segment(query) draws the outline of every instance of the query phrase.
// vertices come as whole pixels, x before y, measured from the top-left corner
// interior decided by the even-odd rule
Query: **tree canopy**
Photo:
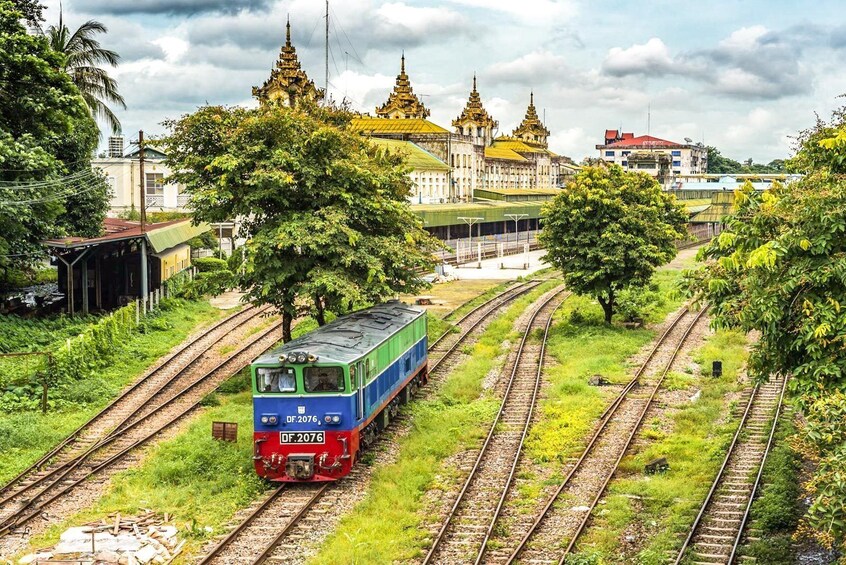
[[[786,172],[785,161],[781,159],[776,159],[767,164],[763,164],[753,163],[752,158],[748,159],[742,163],[722,155],[716,147],[707,146],[708,163],[707,172],[715,174],[740,174],[744,173],[765,174],[773,174]]]
[[[625,172],[618,165],[604,166],[589,166],[583,169],[567,187],[543,208],[544,222],[540,240],[547,251],[545,260],[561,270],[568,286],[577,293],[595,296],[604,309],[606,322],[611,323],[619,292],[627,288],[644,286],[649,282],[656,267],[672,259],[676,252],[675,240],[686,238],[686,214],[673,195],[664,192],[656,180],[644,173]]]
[[[62,55],[53,51],[43,36],[29,34],[20,22],[21,15],[8,0],[0,0],[0,269],[25,264],[41,256],[43,249],[39,243],[42,239],[66,234],[81,235],[97,235],[108,204],[108,189],[103,179],[91,171],[90,160],[98,141],[98,130],[78,91],[62,68],[64,60]]]
[[[339,313],[404,292],[413,292],[424,285],[418,274],[431,266],[436,242],[425,231],[406,203],[411,188],[402,159],[368,143],[364,137],[346,130],[348,116],[344,111],[303,105],[295,109],[273,106],[251,109],[210,106],[168,124],[173,131],[164,141],[174,179],[186,186],[197,221],[218,222],[237,216],[243,218],[240,235],[246,238],[246,264],[237,281],[251,300],[276,305],[283,313],[283,338],[290,339],[290,320],[307,309],[323,324],[326,310]]]
[[[846,424],[843,417],[846,411],[846,318],[842,310],[846,305],[846,141],[846,110],[837,110],[830,122],[821,121],[799,134],[796,154],[786,165],[792,170],[803,173],[805,177],[786,186],[776,184],[765,192],[756,192],[749,184],[736,192],[734,212],[726,218],[723,232],[699,253],[706,263],[699,269],[686,273],[687,289],[697,300],[711,302],[713,325],[761,332],[749,358],[750,374],[763,381],[773,374],[790,375],[790,388],[805,417],[804,437],[811,453],[815,453],[820,462],[808,487],[813,502],[805,519],[825,545],[846,545]]]

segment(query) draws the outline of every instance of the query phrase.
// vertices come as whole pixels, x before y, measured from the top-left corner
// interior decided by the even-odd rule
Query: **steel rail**
[[[504,505],[508,492],[511,487],[527,434],[530,427],[536,406],[538,393],[540,388],[545,361],[546,347],[551,326],[556,313],[572,293],[568,293],[551,312],[545,324],[538,360],[538,364],[528,417],[521,436],[519,445],[504,488],[483,539],[474,565],[479,565],[484,557],[487,547],[486,547]],[[517,369],[517,363],[512,372],[512,381]],[[529,333],[528,330],[523,339],[524,343]]]
[[[140,379],[122,392],[99,411],[48,452],[0,488],[0,493],[5,493],[33,471],[37,471],[63,449],[80,436],[90,426],[141,386],[165,368],[172,361],[209,334],[242,315],[255,309],[257,307],[251,306],[223,319],[212,326],[203,330],[203,333],[197,336],[163,359]],[[263,310],[257,314],[254,314],[234,327],[239,327],[256,316],[267,310]],[[216,344],[212,343],[209,347],[203,349],[197,356],[198,358]],[[0,500],[0,505],[4,504],[9,498]],[[193,363],[193,358],[189,363]]]
[[[146,407],[164,390],[196,364],[207,351],[218,343],[212,342],[200,351],[184,366],[173,375],[155,392],[114,426],[111,431],[80,453],[60,463],[46,474],[39,477],[22,488],[6,495],[0,502],[0,507],[25,493],[42,484],[64,469],[76,467],[78,462],[87,458],[90,453],[100,448],[103,444],[110,443],[109,439],[124,431],[123,427]],[[235,325],[233,329],[240,327],[268,310],[262,309]],[[150,373],[147,377],[135,384],[126,394],[151,378],[154,373]],[[53,451],[58,451],[68,443],[63,441],[65,445],[61,445]],[[123,395],[109,406],[114,406],[117,401],[127,396]],[[97,417],[105,413],[105,408]],[[135,426],[130,426],[126,429],[130,429]]]
[[[264,563],[270,556],[285,536],[287,536],[291,531],[301,520],[305,515],[308,510],[312,508],[317,501],[329,487],[331,483],[327,482],[320,486],[317,491],[313,494],[311,498],[288,522],[282,531],[277,534],[271,543],[267,545],[261,554],[253,561],[253,565],[258,565]]]
[[[535,309],[528,323],[519,346],[510,377],[499,410],[490,427],[489,431],[470,472],[464,482],[463,486],[423,561],[423,565],[431,563],[453,519],[456,515],[459,507],[476,475],[483,459],[487,453],[487,449],[494,435],[497,425],[500,421],[517,374],[525,345],[530,335],[534,321],[541,312],[552,300],[565,291],[563,289],[549,297],[539,306]],[[530,422],[530,417],[526,424],[526,430]],[[481,553],[477,558],[476,564],[481,557]],[[519,449],[515,461],[519,455]]]
[[[146,443],[155,436],[174,424],[199,406],[204,399],[200,398],[153,431],[114,454],[87,471],[84,476],[68,484],[39,504],[34,504],[47,490],[58,484],[72,471],[82,463],[84,459],[75,460],[72,465],[52,483],[29,499],[8,518],[0,523],[0,536],[38,516],[40,510],[62,496],[73,488],[101,470],[118,460],[131,451]],[[188,387],[193,388],[197,386],[230,363],[239,355],[243,354],[251,347],[269,335],[273,331],[281,327],[281,321],[272,325],[257,335],[230,356],[205,373]],[[111,443],[133,428],[145,422],[145,419],[140,419],[121,431],[113,433],[97,444],[97,450]],[[148,418],[157,413],[187,391],[186,388],[150,413],[144,417]],[[28,509],[34,509],[31,514],[21,517],[21,513]],[[96,451],[92,450],[86,452],[85,460]],[[240,370],[250,363],[246,363],[237,369]]]
[[[509,558],[508,563],[514,563],[549,512],[555,502],[567,486],[574,475],[593,450],[606,427],[620,405],[635,386],[661,346],[682,319],[687,313],[687,307],[684,307],[668,326],[655,343],[646,358],[639,367],[632,378],[621,391],[615,399],[599,417],[599,423],[596,430],[572,468],[550,497],[540,513]]]
[[[760,385],[756,385],[753,390],[722,464],[690,529],[686,538],[681,547],[673,565],[679,565],[690,545],[705,515],[706,511],[722,481],[725,471],[737,445],[739,439],[746,425],[748,418],[757,395],[760,391]],[[772,423],[769,436],[747,505],[732,547],[728,562],[729,565],[733,562],[759,484],[767,457],[771,448],[780,413],[788,378],[784,378]]]
[[[492,315],[497,308],[514,300],[540,285],[540,282],[532,281],[507,289],[495,296],[490,300],[477,306],[452,324],[457,325],[462,323],[487,306],[490,306],[483,314],[480,319],[473,323],[443,355],[429,371],[434,371],[440,363],[452,355],[458,347],[471,332]],[[338,484],[326,482],[309,503],[294,516],[261,555],[254,563],[261,563],[269,557],[285,536],[289,534],[315,502],[328,488],[334,487]],[[206,565],[228,545],[253,521],[258,517],[260,510],[253,512],[217,545],[198,565]],[[450,331],[428,346],[428,351],[432,351]],[[265,509],[282,489],[275,494],[262,505]],[[474,298],[455,309],[457,310],[476,298]]]
[[[699,311],[683,333],[670,358],[665,365],[660,377],[654,385],[647,401],[617,458],[614,463],[612,470],[608,473],[599,490],[589,506],[589,510],[585,513],[569,543],[559,561],[559,565],[563,565],[567,556],[573,549],[579,537],[584,530],[591,515],[608,485],[618,469],[623,457],[627,453],[630,446],[645,418],[657,393],[664,381],[680,351],[693,329],[707,310],[707,306]]]

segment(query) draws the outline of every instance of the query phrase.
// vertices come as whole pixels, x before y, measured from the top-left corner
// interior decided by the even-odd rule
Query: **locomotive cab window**
[[[344,374],[341,367],[305,367],[303,372],[305,388],[306,392],[339,392],[344,390]]]
[[[280,393],[296,392],[296,378],[294,369],[290,367],[282,367],[280,368],[257,368],[257,389],[260,392]]]

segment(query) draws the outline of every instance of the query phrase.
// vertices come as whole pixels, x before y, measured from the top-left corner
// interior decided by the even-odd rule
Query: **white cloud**
[[[719,42],[719,47],[732,50],[747,50],[757,48],[761,38],[769,32],[766,27],[757,24],[756,26],[744,27],[734,31],[726,38]]]
[[[563,20],[573,18],[577,13],[577,8],[574,2],[567,0],[524,0],[520,1],[510,0],[450,0],[454,3],[470,7],[486,9],[503,13],[516,18],[525,23],[537,25],[551,25],[560,24]]]
[[[488,68],[486,75],[492,82],[514,82],[531,86],[533,81],[542,82],[568,72],[569,70],[565,57],[553,53],[547,50],[537,50],[510,61],[497,63]]]
[[[602,69],[610,75],[620,76],[632,74],[661,75],[674,72],[678,72],[677,65],[670,56],[668,48],[660,38],[653,37],[644,44],[637,44],[625,49],[618,47],[611,48],[602,64]]]

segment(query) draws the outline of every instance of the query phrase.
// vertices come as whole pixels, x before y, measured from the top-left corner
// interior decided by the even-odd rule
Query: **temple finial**
[[[474,72],[473,79],[473,91],[475,91],[477,90],[477,86],[476,75]]]
[[[533,91],[530,91],[530,106],[534,105],[533,104]]]
[[[401,74],[405,74],[405,63],[404,50],[403,50],[401,58]]]
[[[290,46],[291,44],[291,31],[290,20],[290,16],[288,15],[286,26],[286,46]]]

